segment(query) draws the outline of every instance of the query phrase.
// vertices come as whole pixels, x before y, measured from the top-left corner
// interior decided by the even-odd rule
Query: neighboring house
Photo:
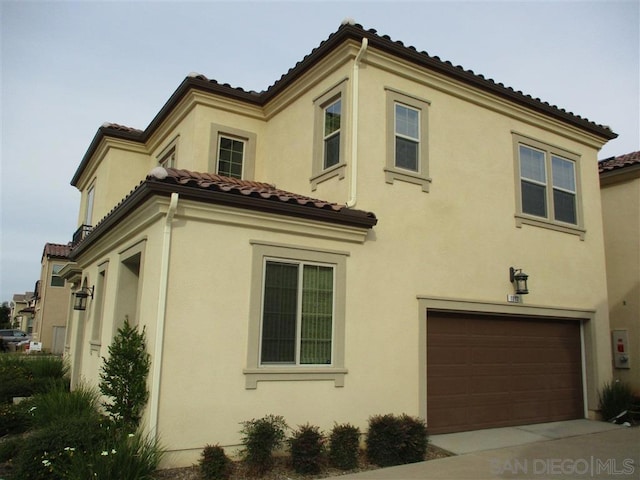
[[[616,134],[607,128],[361,27],[345,24],[263,93],[249,92],[196,75],[187,77],[144,131],[107,123],[99,128],[71,182],[83,194],[71,261],[60,273],[87,297],[86,310],[72,310],[65,349],[72,368],[72,382],[97,383],[103,355],[125,318],[145,329],[152,361],[145,426],[158,434],[171,453],[165,465],[192,465],[205,444],[239,445],[241,422],[268,414],[282,414],[291,426],[311,422],[328,431],[335,422],[350,422],[364,429],[371,414],[404,413],[425,417],[431,434],[595,416],[598,388],[611,379],[609,324],[597,153]],[[511,271],[528,274],[528,294],[516,295]]]
[[[640,394],[640,161],[640,151],[609,158],[599,163],[605,242],[610,320],[612,335],[614,378],[626,381]]]
[[[69,261],[69,255],[71,248],[71,243],[65,245],[50,243],[45,243],[41,259],[41,273],[40,280],[36,283],[35,304],[34,341],[41,342],[43,350],[56,354],[62,354],[64,350],[64,343],[67,318],[69,314],[71,286],[60,276],[59,272]]]
[[[30,305],[34,297],[34,292],[27,292],[23,294],[14,294],[12,299],[9,305],[11,310],[10,315],[13,327],[22,330],[27,333],[33,333],[34,308]]]

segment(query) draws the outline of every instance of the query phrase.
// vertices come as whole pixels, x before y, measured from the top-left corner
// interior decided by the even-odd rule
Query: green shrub
[[[43,393],[55,388],[68,388],[69,381],[67,377],[68,367],[60,357],[39,355],[29,356],[13,354],[0,355],[0,402],[10,403],[13,397],[26,397],[38,393]]]
[[[242,437],[242,444],[244,445],[243,456],[249,467],[257,474],[264,474],[273,467],[273,452],[277,449],[281,447],[285,439],[285,432],[288,427],[282,416],[268,415],[260,419],[253,419],[242,423],[243,427],[241,431]]]
[[[64,473],[65,480],[85,480],[89,479],[112,480],[151,480],[164,453],[163,449],[154,438],[136,433],[127,433],[121,430],[115,430],[105,437],[99,447],[82,452],[67,450],[63,453],[66,457]]]
[[[46,393],[35,395],[31,402],[33,405],[33,424],[37,427],[42,427],[54,422],[59,422],[64,418],[87,417],[101,419],[97,409],[99,402],[99,395],[97,391],[93,389],[82,386],[70,392],[60,388],[54,389]]]
[[[320,472],[324,463],[324,438],[318,427],[307,424],[299,427],[293,434],[289,441],[292,465],[295,471],[300,474],[316,474]]]
[[[634,399],[633,390],[629,384],[617,380],[611,383],[605,383],[599,394],[599,407],[603,420],[608,421],[612,421],[617,416],[626,410],[628,411],[631,407]]]
[[[16,405],[12,404],[0,404],[0,436],[12,434],[17,434],[25,432],[32,426],[32,403],[29,401],[24,401]]]
[[[382,467],[416,462],[424,460],[427,444],[427,434],[426,427],[423,421],[404,414],[400,416],[388,414],[375,416],[369,419],[369,430],[367,436],[367,456],[372,463]]]
[[[213,446],[207,445],[202,452],[199,464],[201,474],[204,480],[227,480],[231,475],[232,467],[232,463],[225,453],[223,448],[218,445]]]
[[[336,424],[332,430],[329,437],[329,459],[330,463],[333,467],[345,470],[355,469],[358,465],[358,461],[360,432],[358,428],[349,424]]]
[[[21,447],[21,440],[18,438],[11,438],[0,441],[0,462],[6,462],[12,459],[16,456],[19,451]]]
[[[109,359],[104,359],[100,376],[101,380],[99,386],[101,393],[110,398],[110,401],[103,404],[106,410],[114,420],[122,425],[135,429],[138,427],[144,409],[149,397],[149,393],[147,389],[147,378],[150,366],[150,356],[146,351],[145,329],[138,333],[137,326],[132,327],[125,318],[124,327],[118,329],[118,333],[109,347]]]
[[[66,479],[66,472],[73,457],[68,454],[96,450],[101,444],[105,435],[105,429],[98,418],[94,417],[83,416],[78,418],[66,417],[53,421],[45,427],[34,431],[25,438],[15,459],[15,478],[27,480],[51,480]]]

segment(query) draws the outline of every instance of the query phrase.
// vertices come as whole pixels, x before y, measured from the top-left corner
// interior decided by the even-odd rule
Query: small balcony
[[[74,247],[86,237],[92,230],[92,225],[82,224],[74,233],[72,239],[72,247]]]

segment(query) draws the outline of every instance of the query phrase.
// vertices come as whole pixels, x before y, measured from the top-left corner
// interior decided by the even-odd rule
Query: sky
[[[32,291],[40,275],[40,263],[45,242],[67,244],[78,225],[80,194],[69,182],[98,129],[105,121],[145,129],[188,73],[198,72],[209,78],[247,90],[264,91],[337,29],[346,17],[365,27],[448,61],[612,129],[620,136],[601,149],[600,159],[640,150],[640,0],[557,1],[363,1],[341,2],[319,1],[28,1],[0,1],[0,146],[0,302],[12,300],[13,294]]]

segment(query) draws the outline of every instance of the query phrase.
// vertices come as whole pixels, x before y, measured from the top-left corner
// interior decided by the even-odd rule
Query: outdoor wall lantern
[[[75,299],[73,309],[76,310],[82,311],[86,310],[87,300],[89,296],[93,299],[94,287],[86,287],[86,286],[75,292]]]
[[[523,269],[517,269],[513,267],[510,267],[510,281],[515,284],[515,290],[516,294],[529,294],[527,283],[528,275],[521,270]]]

